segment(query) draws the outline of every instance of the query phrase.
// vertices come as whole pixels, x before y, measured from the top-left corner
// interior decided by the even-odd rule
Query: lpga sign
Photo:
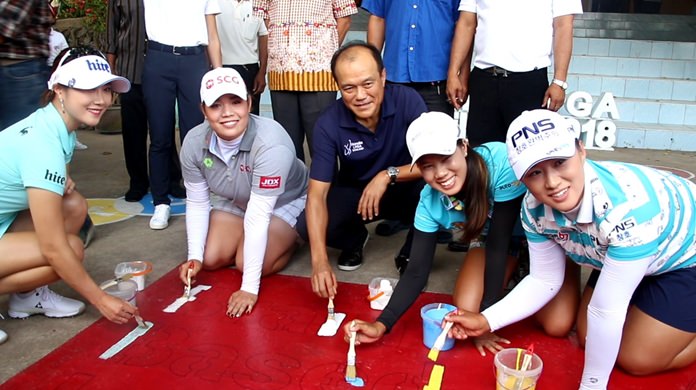
[[[593,104],[593,98],[589,93],[582,91],[577,91],[572,93],[568,96],[565,108],[571,116],[566,118],[572,122],[573,126],[576,130],[580,130],[581,138],[586,148],[589,149],[612,150],[616,142],[616,127],[614,120],[620,120],[619,114],[612,92],[604,92],[596,104]]]

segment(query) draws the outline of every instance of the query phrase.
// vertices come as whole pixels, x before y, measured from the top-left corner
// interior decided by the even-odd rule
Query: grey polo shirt
[[[206,120],[188,132],[180,154],[183,178],[190,183],[206,182],[212,193],[227,199],[242,210],[246,210],[251,192],[265,196],[279,196],[275,208],[279,208],[307,193],[308,170],[302,161],[296,158],[294,146],[289,136],[282,126],[271,119],[250,114],[248,127],[242,138],[238,153],[232,156],[227,164],[221,157],[217,150],[211,150],[213,130]]]

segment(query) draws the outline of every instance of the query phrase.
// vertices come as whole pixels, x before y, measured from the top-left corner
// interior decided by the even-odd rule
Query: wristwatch
[[[387,168],[387,174],[389,178],[390,182],[390,186],[396,183],[398,175],[400,171],[397,167],[396,167],[391,166]]]
[[[554,79],[553,78],[552,83],[557,85],[563,89],[564,91],[567,90],[568,86],[568,82],[557,79]]]

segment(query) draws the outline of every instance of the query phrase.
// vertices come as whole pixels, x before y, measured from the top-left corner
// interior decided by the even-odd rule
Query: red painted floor
[[[326,302],[312,294],[309,279],[276,275],[263,280],[261,297],[252,315],[236,319],[227,318],[224,314],[228,295],[240,285],[241,275],[233,269],[199,274],[198,283],[212,285],[212,289],[200,293],[197,300],[186,304],[175,313],[163,313],[163,309],[181,295],[183,287],[172,271],[137,296],[142,317],[155,324],[150,331],[111,359],[102,361],[98,356],[132,330],[136,323],[121,327],[101,319],[35,364],[0,386],[1,388],[64,389],[186,388],[191,389],[351,389],[344,381],[347,347],[340,333],[333,337],[317,337],[316,332],[326,318]],[[448,295],[424,293],[389,335],[378,344],[357,347],[357,374],[364,379],[366,389],[421,389],[428,382],[433,363],[427,359],[428,349],[423,345],[419,308],[428,302],[449,302]],[[572,338],[554,339],[545,336],[527,321],[499,332],[513,342],[512,346],[525,347],[534,341],[536,353],[544,360],[544,369],[536,389],[577,389],[582,365],[582,353]],[[493,356],[480,357],[470,343],[460,342],[452,350],[440,353],[438,363],[445,366],[443,389],[494,389]],[[632,377],[615,370],[609,389],[696,389],[696,364],[687,369],[645,378]],[[348,318],[374,319],[379,312],[371,310],[367,301],[367,286],[342,283],[335,303],[337,312],[348,313]]]

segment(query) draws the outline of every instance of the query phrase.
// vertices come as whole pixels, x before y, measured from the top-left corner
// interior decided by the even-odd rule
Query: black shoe
[[[439,230],[436,235],[438,244],[448,244],[453,241],[452,240],[453,237],[451,232],[447,230]]]
[[[79,232],[79,236],[83,243],[84,248],[87,248],[91,241],[94,236],[95,228],[91,219],[89,215],[87,215],[83,224]]]
[[[186,190],[182,187],[178,185],[174,186],[172,186],[169,191],[169,195],[170,195],[175,198],[181,199],[185,199],[186,197]]]
[[[369,235],[367,235],[363,243],[360,247],[353,249],[347,249],[342,251],[338,258],[338,269],[345,271],[352,271],[356,270],[361,267],[363,260],[363,250],[369,238]]]
[[[449,251],[458,252],[467,252],[469,248],[469,244],[468,242],[464,242],[460,240],[453,240],[448,243],[448,249]]]
[[[394,259],[396,267],[401,277],[404,274],[410,260],[409,257],[403,254],[399,254]]]
[[[126,202],[138,202],[148,193],[147,189],[144,190],[132,188],[128,188],[130,189],[126,192],[124,197]]]
[[[375,233],[380,236],[390,236],[395,234],[402,230],[405,230],[409,228],[409,225],[405,224],[400,221],[396,220],[384,220],[377,225],[375,229]]]

